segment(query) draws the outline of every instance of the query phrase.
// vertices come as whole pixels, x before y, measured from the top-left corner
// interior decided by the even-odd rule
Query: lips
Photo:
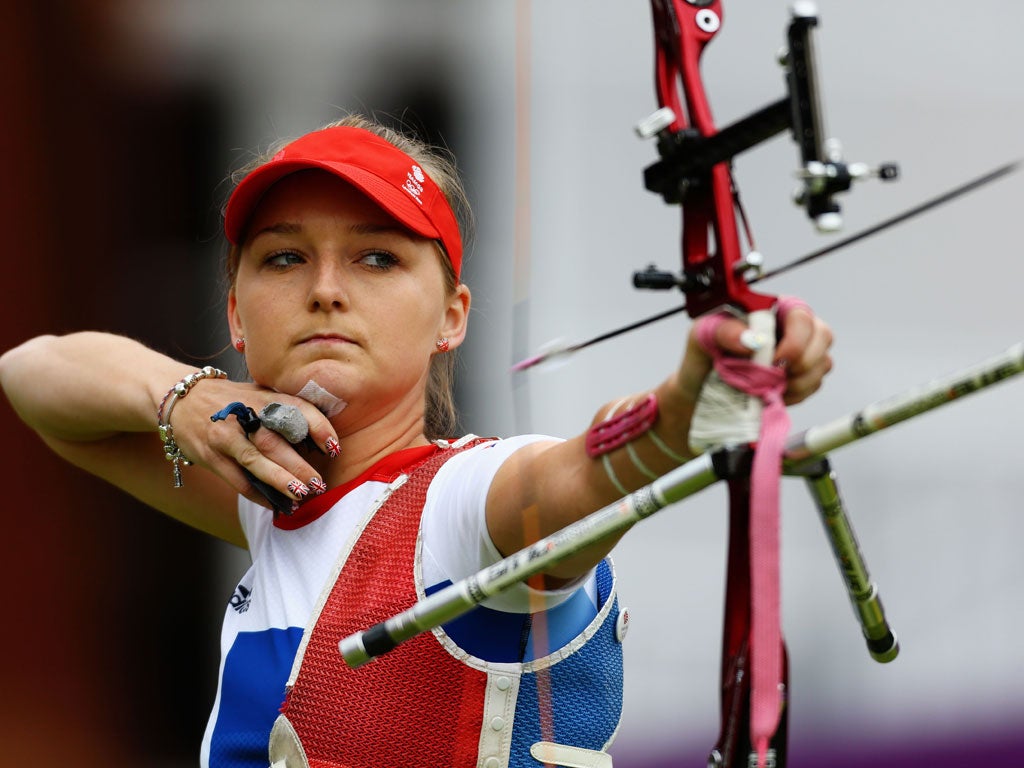
[[[356,342],[350,338],[341,334],[333,333],[318,333],[303,337],[300,341],[301,345],[309,343],[314,344],[318,343],[333,344],[356,344]]]

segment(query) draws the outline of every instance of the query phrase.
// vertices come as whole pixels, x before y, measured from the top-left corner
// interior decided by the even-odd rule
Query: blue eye
[[[388,270],[397,265],[400,261],[392,254],[385,251],[373,251],[363,256],[360,260],[360,262],[374,269],[381,270]]]
[[[267,266],[278,267],[284,267],[304,262],[302,257],[292,251],[282,251],[269,255],[265,262]]]

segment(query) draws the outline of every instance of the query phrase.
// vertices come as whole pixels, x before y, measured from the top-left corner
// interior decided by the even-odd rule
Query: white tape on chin
[[[295,396],[310,402],[329,418],[331,418],[339,413],[349,404],[345,401],[333,395],[314,381],[310,379]]]

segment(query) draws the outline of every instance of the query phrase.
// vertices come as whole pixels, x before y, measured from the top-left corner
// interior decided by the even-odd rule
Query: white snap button
[[[484,763],[485,768],[498,768],[500,762],[498,758],[493,756],[486,759]]]
[[[495,683],[496,686],[499,690],[504,691],[508,690],[511,686],[511,679],[502,675],[501,677],[496,678]]]
[[[629,612],[627,608],[622,608],[616,620],[615,633],[615,639],[621,644],[628,631],[630,619]]]
[[[493,718],[490,723],[491,728],[496,731],[501,731],[505,726],[505,719],[499,716]]]

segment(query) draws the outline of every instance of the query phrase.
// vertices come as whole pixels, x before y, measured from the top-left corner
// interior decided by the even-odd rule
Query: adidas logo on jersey
[[[250,605],[251,599],[251,591],[242,585],[238,585],[229,602],[230,606],[238,613],[243,613],[247,611]]]

